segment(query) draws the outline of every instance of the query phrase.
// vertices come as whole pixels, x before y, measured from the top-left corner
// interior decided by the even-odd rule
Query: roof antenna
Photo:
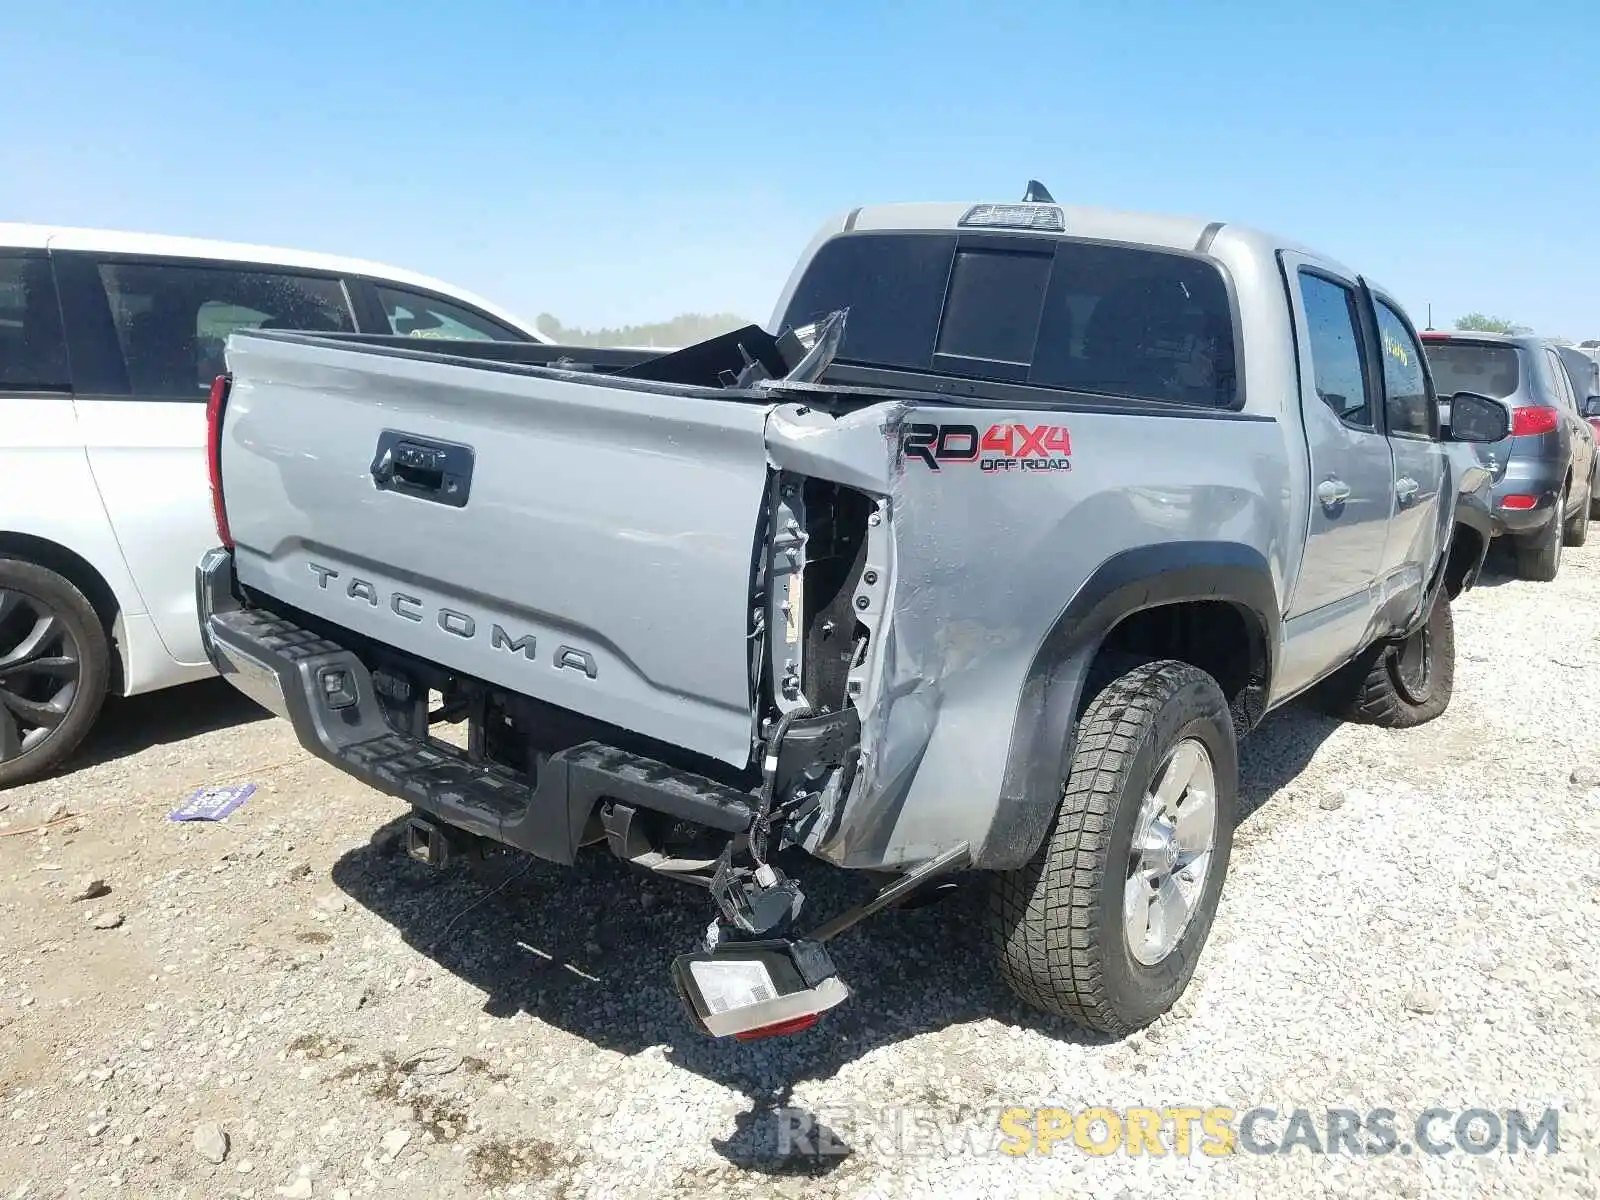
[[[1029,179],[1022,203],[1055,203],[1054,198],[1043,184],[1037,180]]]
[[[1427,318],[1426,331],[1433,331],[1434,327],[1433,326],[1431,308],[1431,301],[1427,305]]]

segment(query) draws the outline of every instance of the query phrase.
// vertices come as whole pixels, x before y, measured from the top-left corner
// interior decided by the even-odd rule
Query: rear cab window
[[[0,394],[33,391],[67,391],[71,384],[58,300],[49,258],[44,251],[0,251]]]
[[[1425,335],[1423,341],[1436,392],[1443,399],[1463,391],[1478,393],[1496,399],[1506,399],[1518,392],[1521,386],[1521,357],[1516,346],[1482,341],[1442,339]]]
[[[1120,398],[1234,410],[1243,404],[1236,365],[1235,322],[1226,279],[1216,262],[1187,252],[1022,234],[875,232],[838,235],[820,248],[796,287],[783,324],[798,329],[841,309],[849,309],[836,367],[886,368],[959,379],[988,381],[1070,391],[1113,401]]]

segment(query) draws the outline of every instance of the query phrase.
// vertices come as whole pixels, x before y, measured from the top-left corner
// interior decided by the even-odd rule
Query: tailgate
[[[752,566],[767,474],[763,436],[768,407],[681,389],[604,384],[265,337],[235,336],[227,354],[233,382],[221,444],[224,490],[240,582],[347,628],[457,671],[740,766],[749,760],[753,718],[750,670]]]

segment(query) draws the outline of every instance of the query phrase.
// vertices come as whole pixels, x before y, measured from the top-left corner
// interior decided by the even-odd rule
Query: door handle
[[[393,430],[384,430],[380,436],[370,470],[376,488],[454,507],[464,507],[468,501],[475,456],[472,447],[418,437]]]
[[[1333,508],[1341,505],[1348,500],[1351,494],[1351,487],[1343,481],[1338,479],[1327,479],[1320,483],[1316,490],[1318,500],[1326,508]]]
[[[1409,477],[1402,477],[1395,482],[1395,494],[1398,501],[1402,506],[1409,505],[1415,501],[1420,489],[1418,481]]]

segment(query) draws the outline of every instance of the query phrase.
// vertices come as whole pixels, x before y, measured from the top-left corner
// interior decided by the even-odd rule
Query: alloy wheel
[[[1124,889],[1124,931],[1130,953],[1142,966],[1155,966],[1172,953],[1201,903],[1216,838],[1215,773],[1209,752],[1199,739],[1187,738],[1177,744],[1158,769],[1137,815]]]
[[[42,602],[19,590],[0,589],[0,762],[7,762],[37,748],[55,732],[69,713],[78,692],[81,670],[80,648],[64,621]]]

